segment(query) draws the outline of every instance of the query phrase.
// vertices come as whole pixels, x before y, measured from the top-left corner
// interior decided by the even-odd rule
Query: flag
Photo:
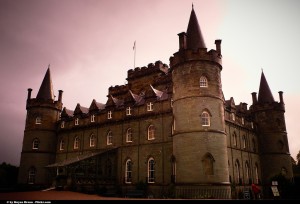
[[[133,50],[135,50],[136,42],[137,41],[134,41]]]

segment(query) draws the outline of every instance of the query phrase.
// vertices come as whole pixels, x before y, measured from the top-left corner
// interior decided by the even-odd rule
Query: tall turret
[[[275,101],[270,88],[265,77],[264,73],[262,71],[261,77],[258,96],[258,100],[256,97],[256,92],[252,93],[253,103],[250,109],[254,117],[254,121],[257,127],[259,142],[260,151],[262,176],[263,180],[262,179],[263,184],[270,184],[271,180],[270,179],[274,176],[281,174],[285,175],[287,179],[292,179],[293,175],[286,128],[285,121],[285,106],[283,100],[283,96],[281,90],[279,93],[279,102]]]
[[[22,149],[18,182],[20,184],[27,184],[43,186],[49,185],[50,179],[44,167],[54,162],[56,149],[56,123],[59,119],[62,106],[62,90],[59,91],[59,100],[55,102],[53,91],[50,69],[48,66],[48,68],[41,85],[36,98],[31,98],[32,88],[28,89],[28,92],[26,108],[27,112]]]
[[[221,40],[215,40],[216,50],[207,51],[201,31],[194,9],[192,9],[186,34],[183,32],[179,34],[179,51],[174,54],[170,59],[170,64],[172,73],[173,87],[173,111],[175,127],[173,135],[173,147],[174,157],[176,161],[176,174],[175,182],[178,193],[185,193],[180,191],[181,187],[195,188],[200,191],[208,192],[216,198],[226,198],[230,197],[227,145],[225,129],[224,108],[224,102],[222,93],[221,74],[222,67],[221,44]],[[228,192],[221,196],[221,192]],[[188,196],[192,196],[190,192]]]

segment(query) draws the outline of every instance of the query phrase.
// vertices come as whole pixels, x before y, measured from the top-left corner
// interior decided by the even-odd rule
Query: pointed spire
[[[54,96],[52,82],[50,72],[50,65],[49,65],[46,73],[43,80],[37,95],[36,98],[39,99],[43,99],[47,100],[49,99],[54,100]]]
[[[262,70],[262,72],[261,77],[259,90],[258,97],[258,103],[269,103],[274,102],[274,99],[271,91],[264,74]]]
[[[199,48],[206,48],[206,47],[203,36],[202,35],[200,27],[198,22],[197,17],[195,13],[193,3],[192,5],[192,9],[188,25],[187,32],[187,48],[196,50]]]

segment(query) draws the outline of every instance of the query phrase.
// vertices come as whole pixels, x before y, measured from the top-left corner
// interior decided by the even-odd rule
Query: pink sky
[[[121,85],[126,83],[127,71],[133,68],[134,61],[133,44],[136,40],[136,67],[142,67],[159,60],[169,65],[169,57],[178,50],[178,33],[186,31],[192,3],[199,21],[208,49],[215,49],[214,39],[222,39],[223,70],[222,75],[223,90],[226,100],[233,96],[236,104],[245,102],[251,105],[251,92],[258,92],[261,69],[262,67],[275,99],[279,100],[278,91],[283,91],[286,108],[286,122],[291,153],[294,158],[300,149],[300,142],[298,134],[300,130],[298,123],[300,95],[298,75],[300,74],[300,64],[298,58],[300,43],[299,11],[300,7],[300,1],[294,0],[256,0],[250,1],[232,0],[92,0],[0,0],[0,67],[1,75],[0,88],[2,95],[0,108],[2,113],[0,143],[0,164],[4,161],[15,165],[19,165],[25,123],[27,88],[33,88],[32,96],[35,97],[39,88],[49,63],[50,65],[55,94],[58,95],[58,90],[63,90],[63,104],[69,109],[74,110],[77,103],[88,108],[94,98],[99,102],[106,103],[109,86]]]

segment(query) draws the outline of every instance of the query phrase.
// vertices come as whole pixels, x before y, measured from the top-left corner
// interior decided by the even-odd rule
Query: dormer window
[[[126,115],[128,115],[126,116],[131,115],[131,107],[127,107],[126,110]]]
[[[79,125],[79,118],[76,118],[75,120],[75,124],[76,126]]]
[[[208,87],[208,85],[207,78],[203,76],[201,76],[200,79],[200,87]]]
[[[108,111],[107,116],[108,119],[112,119],[112,111]]]
[[[65,122],[66,121],[61,121],[61,128],[64,128]]]
[[[153,111],[153,104],[154,103],[151,102],[147,103],[147,111]]]
[[[91,122],[95,122],[95,115],[93,115],[95,114],[91,115]]]
[[[36,119],[35,124],[41,124],[42,120],[40,116],[37,116]]]

